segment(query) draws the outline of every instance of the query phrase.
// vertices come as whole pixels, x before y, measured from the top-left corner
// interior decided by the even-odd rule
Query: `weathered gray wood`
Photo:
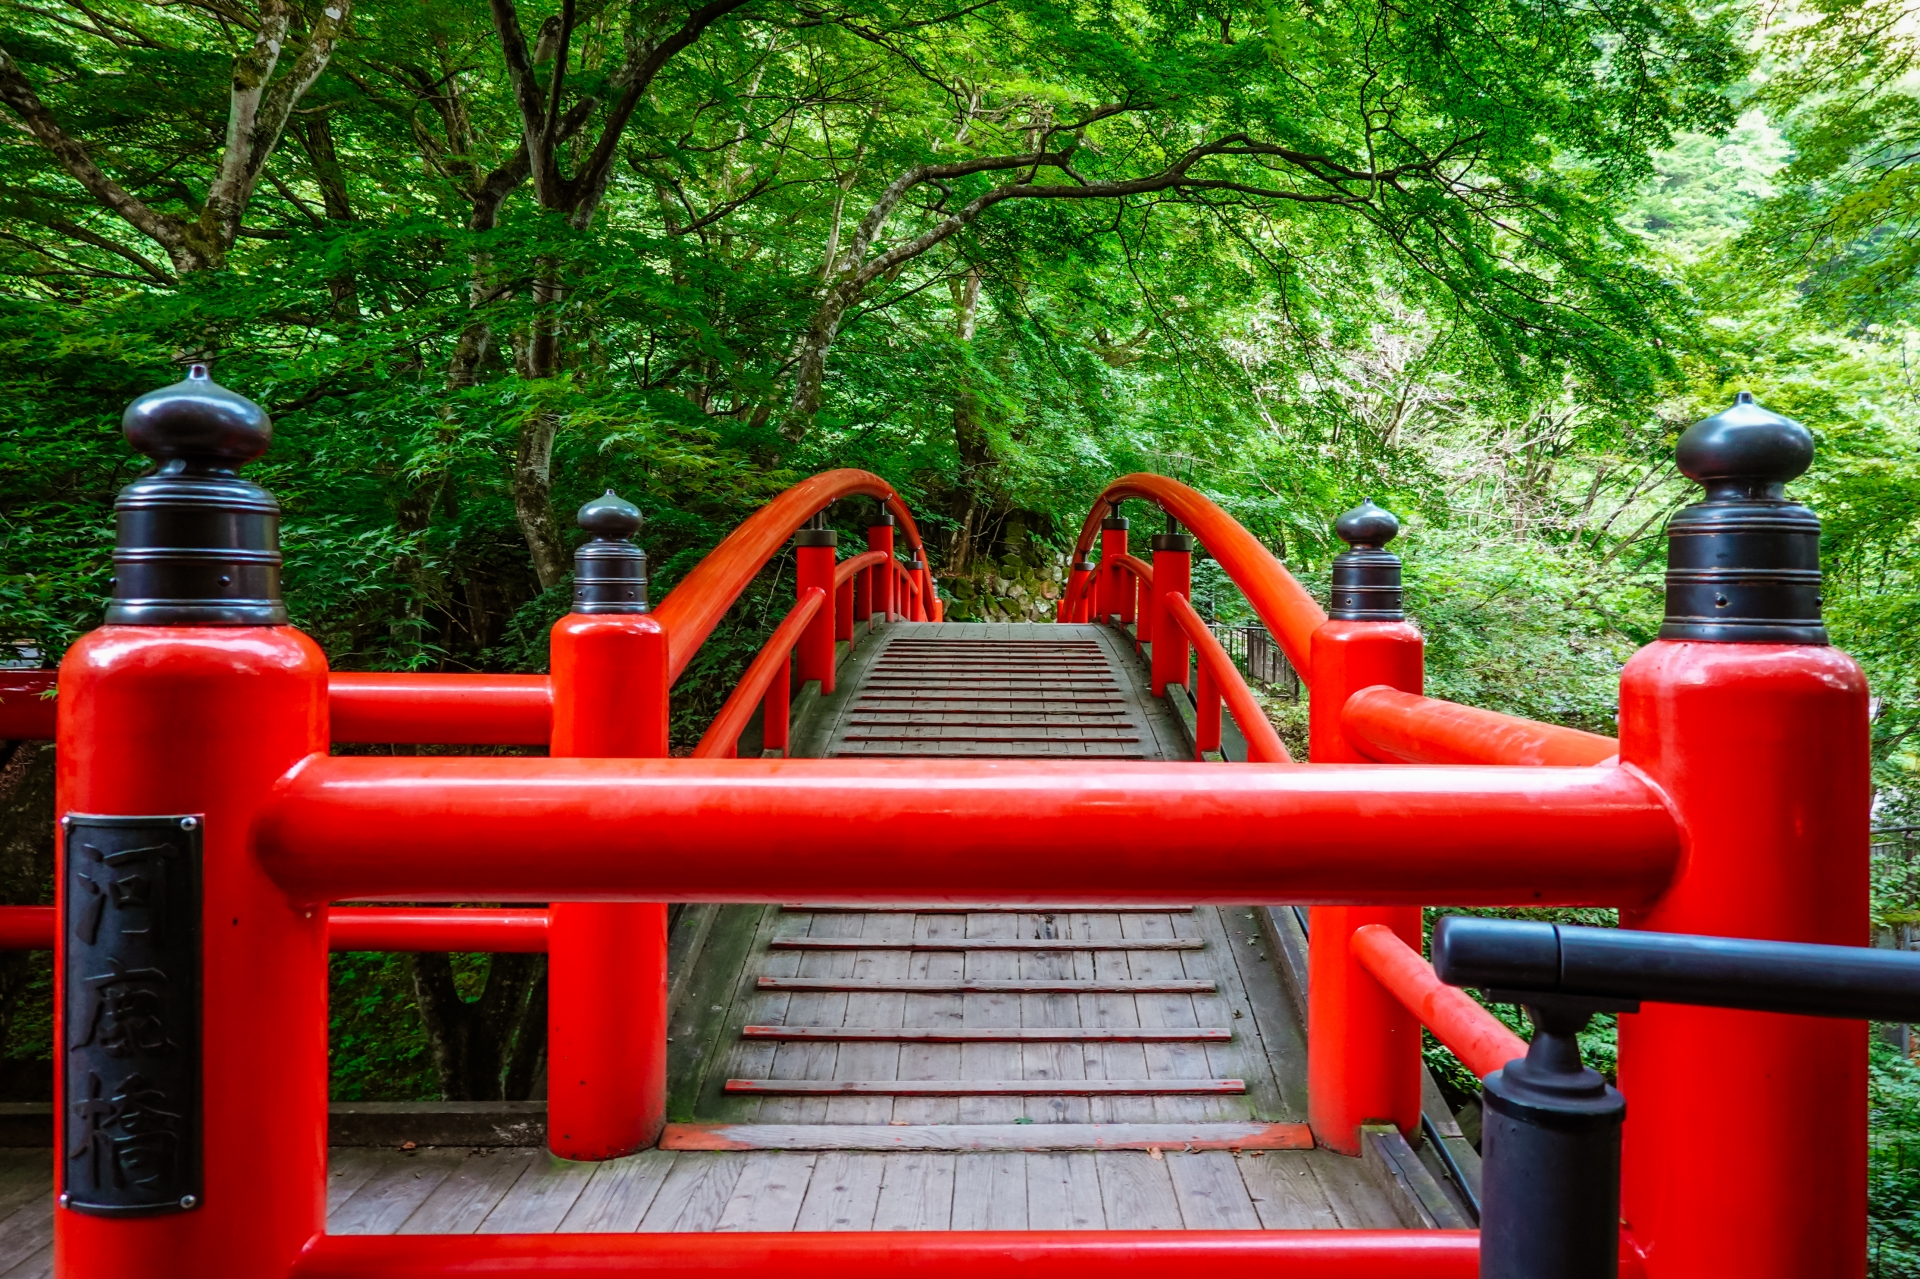
[[[947,1230],[951,1226],[955,1160],[954,1154],[916,1153],[895,1155],[884,1161],[882,1185],[872,1227],[876,1230]]]
[[[1227,1123],[1169,1124],[1015,1123],[995,1124],[907,1124],[896,1121],[882,1124],[747,1124],[669,1125],[662,1142],[666,1148],[681,1150],[899,1150],[994,1151],[1195,1149],[1199,1150],[1292,1150],[1312,1148],[1311,1132],[1303,1124]]]
[[[874,913],[910,913],[915,915],[966,914],[979,910],[981,906],[906,903],[896,904],[812,904],[791,903],[780,906],[781,911],[792,912]],[[1097,911],[1114,912],[1127,907],[1108,903],[1089,905],[1075,904],[1053,906],[1044,908],[1055,914],[1082,913]],[[1155,910],[1167,913],[1191,912],[1195,907],[1188,905],[1156,906]]]
[[[903,1044],[895,1077],[912,1081],[960,1077],[962,1048],[958,1044]],[[904,993],[902,1020],[913,1025],[964,1029],[966,997],[956,992]],[[902,1124],[957,1123],[959,1101],[952,1098],[896,1096],[891,1119]],[[909,974],[920,981],[964,978],[966,956],[960,952],[917,952],[910,957]],[[916,937],[962,937],[966,935],[968,914],[915,914],[914,933]]]
[[[597,1233],[623,1233],[636,1231],[677,1159],[671,1151],[651,1150],[597,1165],[590,1179],[558,1227],[561,1232]]]
[[[1265,1229],[1338,1229],[1341,1224],[1332,1209],[1320,1182],[1312,1173],[1306,1153],[1264,1152],[1258,1156],[1250,1152],[1238,1161],[1238,1172]]]
[[[1262,925],[1265,908],[1232,907],[1219,910],[1218,918],[1225,931],[1225,942],[1234,958],[1245,995],[1247,1018],[1235,1022],[1236,1027],[1252,1021],[1246,1053],[1260,1052],[1264,1058],[1277,1095],[1276,1107],[1267,1117],[1288,1120],[1303,1120],[1307,1114],[1305,1022],[1304,1013],[1295,1005],[1285,981],[1284,968],[1271,949],[1270,936]]]
[[[1098,1230],[1109,1227],[1100,1197],[1098,1174],[1093,1153],[1032,1153],[1027,1158],[1028,1226],[1036,1230]]]
[[[35,1252],[0,1274],[0,1279],[47,1279],[52,1274],[53,1254],[51,1238],[48,1242]],[[52,1228],[49,1224],[49,1236]]]
[[[1436,1229],[1470,1229],[1474,1225],[1441,1187],[1398,1130],[1391,1125],[1369,1125],[1362,1128],[1363,1162],[1394,1207],[1403,1225],[1413,1228]]]
[[[1164,1158],[1156,1159],[1149,1154],[1129,1152],[1103,1152],[1094,1156],[1106,1220],[1110,1223],[1123,1223],[1126,1229],[1183,1229],[1184,1225]]]
[[[518,1149],[470,1152],[399,1227],[398,1234],[473,1234],[532,1164],[537,1151]]]
[[[973,994],[1067,993],[1180,994],[1211,992],[1215,987],[1214,981],[1189,979],[1085,981],[1080,979],[1032,980],[976,978],[971,976],[956,982],[916,979],[871,979],[859,982],[852,978],[762,977],[757,980],[758,989],[797,992],[834,992],[887,990]]]
[[[962,1046],[960,1079],[975,1094],[959,1099],[958,1118],[960,1123],[1008,1123],[1023,1116],[1026,1106],[1018,1097],[1026,1091],[1021,1048],[1005,1043],[970,1043]],[[964,955],[966,976],[975,987],[965,995],[965,1025],[1018,1027],[1022,1021],[1021,999],[1002,983],[1020,976],[1020,956],[1006,952],[984,951]],[[1020,917],[1009,911],[983,911],[967,916],[967,937],[1006,940],[1018,932]],[[926,1081],[919,1085],[931,1092],[939,1087],[939,1081]]]
[[[1065,1043],[1080,1042],[1141,1042],[1155,1040],[1228,1041],[1234,1032],[1220,1027],[1169,1028],[1092,1028],[1072,1026],[978,1027],[805,1027],[748,1025],[741,1030],[744,1039],[866,1041],[952,1043],[975,1042]]]
[[[384,1156],[379,1170],[329,1215],[328,1232],[342,1234],[393,1234],[466,1158],[468,1151],[453,1149],[434,1149],[409,1153],[391,1152]]]
[[[727,905],[717,914],[680,1004],[669,1021],[668,1064],[669,1077],[668,1116],[675,1119],[692,1119],[696,1113],[713,1113],[713,1103],[722,1096],[721,1089],[734,1044],[727,1032],[730,1024],[744,1024],[755,998],[752,957],[761,932],[771,930],[779,918],[778,913],[756,905]],[[754,1020],[766,1019],[756,1008]]]
[[[20,1205],[0,1220],[0,1270],[6,1270],[33,1260],[50,1245],[53,1232],[53,1205],[50,1198]]]
[[[1239,1159],[1225,1150],[1193,1153],[1167,1153],[1164,1158],[1175,1192],[1183,1220],[1189,1229],[1229,1230],[1261,1229],[1261,1222],[1238,1170]]]
[[[842,1095],[944,1095],[975,1099],[1022,1096],[1116,1094],[1143,1096],[1236,1095],[1247,1091],[1244,1079],[1042,1080],[980,1078],[956,1080],[908,1081],[903,1080],[727,1079],[726,1086],[731,1093],[812,1097]],[[996,1122],[991,1119],[963,1118],[961,1122]]]
[[[1088,1077],[1083,1044],[1041,1042],[1023,1044],[1020,1053],[1022,1076],[1028,1080],[1047,1079],[1082,1082]],[[1022,1024],[1046,1035],[1055,1027],[1079,1027],[1078,997],[1064,994],[1022,995],[1019,1014]],[[1023,1107],[1025,1116],[1036,1124],[1087,1124],[1092,1118],[1091,1102],[1084,1096],[1058,1095],[1028,1098]],[[1085,952],[1055,950],[1020,954],[1019,973],[1024,978],[1069,978],[1077,975],[1078,963],[1091,957]],[[1064,938],[1086,943],[1085,931],[1074,929],[1074,917],[1053,912],[1037,912],[1018,916],[1022,935],[1038,938]]]
[[[371,1179],[391,1157],[385,1152],[378,1152],[364,1148],[337,1148],[329,1150],[326,1211],[329,1215]]]
[[[1023,1230],[1029,1228],[1027,1181],[1027,1155],[1020,1153],[979,1153],[956,1156],[952,1226],[953,1230]]]
[[[799,1231],[863,1231],[871,1229],[880,1197],[885,1157],[877,1154],[832,1152],[820,1156],[814,1167],[813,1174],[793,1228]]]
[[[714,1228],[718,1231],[792,1231],[818,1158],[814,1154],[769,1152],[748,1156],[732,1196]]]
[[[835,1061],[835,1080],[893,1080],[897,1075],[901,1047],[896,1041],[878,1040],[841,1042]],[[903,1022],[906,995],[901,992],[849,993],[842,1028],[899,1028]],[[824,1118],[827,1123],[871,1124],[888,1122],[894,1105],[892,1095],[840,1096],[829,1100]],[[855,956],[854,975],[859,978],[908,977],[913,955],[903,949],[861,950]],[[912,915],[863,914],[843,917],[856,922],[863,939],[912,933]]]
[[[1146,950],[1187,951],[1205,949],[1205,941],[1197,938],[1121,939],[1105,942],[1082,940],[1049,940],[1022,938],[906,939],[837,938],[777,938],[770,944],[772,949],[811,950],[931,950],[1044,952],[1077,951],[1096,949],[1130,951]]]
[[[715,1227],[731,1198],[746,1161],[739,1156],[690,1152],[679,1155],[637,1228],[643,1232],[682,1232],[711,1230]]]
[[[1401,1229],[1402,1223],[1391,1201],[1358,1159],[1321,1150],[1308,1153],[1308,1168],[1317,1180],[1340,1227],[1347,1229]]]
[[[538,1152],[523,1175],[485,1218],[479,1228],[479,1233],[549,1233],[558,1229],[596,1172],[598,1164],[558,1159],[545,1152]]]

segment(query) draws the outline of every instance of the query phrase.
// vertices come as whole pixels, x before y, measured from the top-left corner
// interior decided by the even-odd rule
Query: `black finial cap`
[[[579,526],[593,536],[576,550],[572,613],[580,614],[643,614],[649,612],[645,552],[630,540],[644,522],[639,509],[610,490],[581,506],[575,518]]]
[[[801,525],[795,532],[793,543],[795,547],[824,547],[831,548],[837,546],[837,532],[828,526],[828,508],[822,508]]]
[[[1399,534],[1398,518],[1369,499],[1338,517],[1334,525],[1335,532],[1350,548],[1333,559],[1329,616],[1335,620],[1398,622],[1404,620],[1401,562],[1398,556],[1382,548]]]
[[[1677,443],[1676,458],[1680,469],[1706,489],[1703,500],[1681,510],[1669,521],[1665,616],[1658,638],[1669,640],[1826,645],[1828,641],[1821,619],[1818,516],[1784,497],[1784,485],[1810,467],[1815,452],[1812,434],[1803,424],[1764,409],[1744,390],[1729,408],[1690,427]]]
[[[252,401],[213,382],[205,364],[193,364],[184,380],[139,396],[125,410],[122,423],[124,436],[139,451],[163,463],[179,459],[189,468],[229,473],[264,453],[271,442],[271,420],[264,410]]]
[[[1400,527],[1397,517],[1368,498],[1358,506],[1344,513],[1335,521],[1334,528],[1337,535],[1353,549],[1380,550],[1398,535]]]
[[[123,414],[123,431],[130,442],[161,465],[124,488],[116,498],[116,538],[112,595],[104,620],[110,625],[266,626],[287,624],[288,615],[280,594],[279,506],[267,490],[234,476],[235,469],[263,453],[271,440],[271,419],[260,406],[212,381],[204,364],[194,364],[185,380],[137,397]]]

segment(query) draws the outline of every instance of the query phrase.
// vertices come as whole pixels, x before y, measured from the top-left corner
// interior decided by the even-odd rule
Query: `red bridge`
[[[1526,1046],[1421,958],[1421,905],[1619,906],[1624,928],[1859,946],[1867,939],[1867,694],[1859,670],[1818,627],[1817,520],[1781,494],[1812,456],[1804,431],[1745,402],[1687,434],[1680,461],[1708,494],[1673,520],[1667,625],[1622,674],[1619,741],[1423,697],[1421,633],[1402,619],[1392,517],[1369,504],[1343,518],[1330,615],[1237,523],[1196,490],[1154,474],[1116,479],[1088,515],[1056,626],[945,623],[913,517],[884,478],[855,470],[815,475],[758,511],[650,609],[634,509],[610,495],[584,507],[575,611],[554,626],[550,676],[336,675],[278,598],[277,506],[234,471],[267,447],[265,415],[196,373],[128,409],[128,436],[163,465],[121,494],[114,601],[53,674],[7,673],[0,736],[57,738],[62,846],[57,907],[8,910],[0,941],[56,950],[54,1212],[18,1197],[10,1265],[75,1278],[677,1274],[774,1267],[792,1275],[1154,1274],[1225,1265],[1334,1277],[1480,1274],[1478,1162],[1422,1068],[1423,1026],[1481,1075],[1520,1057]],[[1865,1275],[1865,1034],[1859,1022],[1654,1004],[1620,1017],[1619,1085],[1627,1100],[1617,1252],[1599,1267],[1657,1279]],[[543,951],[550,957],[548,1150],[327,1151],[327,949]],[[667,758],[670,691],[719,619],[791,539],[798,596],[690,758]],[[1292,760],[1238,669],[1187,600],[1196,545],[1238,585],[1310,691],[1310,762]],[[548,757],[332,756],[339,742],[547,745]],[[1150,564],[1129,555],[1123,500],[1165,512]],[[830,504],[859,497],[880,512],[859,548],[827,526]],[[380,902],[509,902],[497,909],[380,906]]]

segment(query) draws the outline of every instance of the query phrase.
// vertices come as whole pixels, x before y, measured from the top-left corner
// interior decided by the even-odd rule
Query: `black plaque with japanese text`
[[[127,1215],[191,1210],[201,1202],[202,1133],[200,1056],[202,828],[197,816],[100,816],[72,814],[65,818],[64,943],[64,1135],[60,1177],[63,1207],[89,1213]]]

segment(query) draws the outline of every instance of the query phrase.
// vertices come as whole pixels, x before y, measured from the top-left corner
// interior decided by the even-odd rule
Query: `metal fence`
[[[1264,626],[1211,624],[1209,629],[1248,679],[1292,700],[1299,701],[1302,683],[1282,650]]]

